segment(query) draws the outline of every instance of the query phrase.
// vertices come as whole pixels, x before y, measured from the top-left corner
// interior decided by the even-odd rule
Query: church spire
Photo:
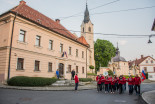
[[[118,56],[120,56],[120,52],[118,46],[118,41],[117,43],[116,54]]]
[[[88,23],[90,21],[88,8],[87,5],[87,1],[86,4],[86,9],[84,15],[84,23]]]

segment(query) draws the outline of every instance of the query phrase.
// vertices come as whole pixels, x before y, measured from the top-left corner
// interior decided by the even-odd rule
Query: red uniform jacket
[[[119,77],[118,83],[120,84],[124,84],[125,80],[126,79],[122,78],[120,79]]]
[[[98,78],[97,84],[101,84],[102,80],[102,78]]]
[[[111,81],[111,85],[115,85],[116,81],[116,79],[112,79]]]
[[[127,81],[125,77],[123,77],[124,82],[122,83],[125,84],[126,82]]]
[[[128,81],[128,85],[134,85],[134,78],[128,78],[127,83]]]
[[[75,83],[78,83],[79,81],[78,76],[76,74],[75,76],[74,80],[75,78]]]
[[[105,82],[104,77],[103,75],[101,78],[102,83],[103,82]]]
[[[110,83],[109,79],[105,79],[104,83],[105,82],[104,84],[109,84]]]
[[[141,78],[139,77],[135,77],[134,80],[134,84],[136,85],[140,85],[141,83]]]

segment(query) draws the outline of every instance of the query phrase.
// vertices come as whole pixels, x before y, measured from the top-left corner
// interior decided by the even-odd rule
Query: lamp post
[[[149,35],[149,39],[148,44],[152,43],[151,38],[151,37],[155,36],[155,34],[151,34],[153,35]]]

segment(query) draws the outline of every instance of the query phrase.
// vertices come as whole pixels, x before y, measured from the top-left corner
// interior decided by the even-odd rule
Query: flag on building
[[[142,80],[143,82],[146,78],[146,75],[144,70],[142,70]]]

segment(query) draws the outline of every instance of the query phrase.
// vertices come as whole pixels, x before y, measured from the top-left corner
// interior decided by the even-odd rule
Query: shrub
[[[88,82],[93,80],[90,78],[79,78],[79,81],[84,82]]]
[[[47,78],[37,77],[33,77],[19,76],[15,76],[17,77],[13,77],[7,81],[8,85],[13,86],[43,86],[50,85],[58,80],[55,78]]]
[[[96,76],[98,75],[94,73],[87,73],[87,75],[91,75]]]
[[[94,69],[94,66],[92,65],[89,66],[90,69]]]
[[[129,75],[123,75],[127,80],[129,77]],[[136,76],[132,75],[133,78]]]
[[[108,75],[113,76],[113,72],[114,71],[110,70],[108,71]]]

